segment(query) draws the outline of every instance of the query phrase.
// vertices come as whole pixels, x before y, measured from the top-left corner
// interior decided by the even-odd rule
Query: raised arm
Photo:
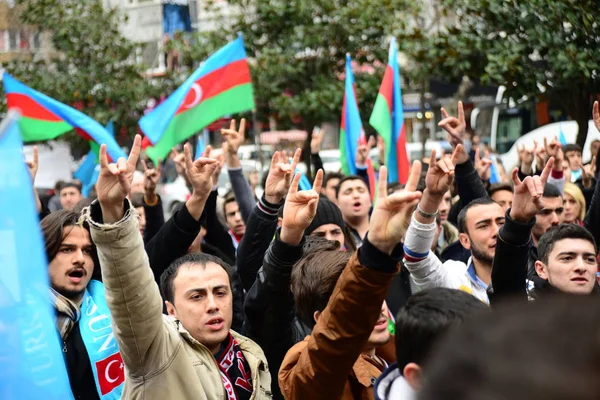
[[[564,155],[562,150],[561,145],[557,137],[548,142],[547,138],[544,138],[544,143],[545,153],[549,158],[553,158],[552,171],[550,175],[547,180],[547,182],[553,185],[564,195],[564,187],[566,179],[565,176],[563,166]]]
[[[444,119],[437,124],[444,129],[448,134],[448,139],[455,152],[459,144],[462,148],[457,154],[455,168],[455,175],[459,197],[463,206],[478,198],[485,197],[489,197],[479,173],[484,173],[486,169],[486,164],[479,165],[479,172],[475,167],[471,161],[468,154],[464,149],[464,139],[466,135],[466,125],[463,105],[460,100],[458,103],[458,118],[449,116],[445,109],[441,109]],[[482,162],[477,151],[475,160],[479,159],[479,164]],[[487,168],[489,171],[489,162]]]
[[[323,139],[325,132],[321,127],[318,131],[314,128],[311,138],[311,151],[310,160],[315,172],[314,171],[315,175],[318,170],[323,170],[324,172],[324,167],[319,153],[321,149]]]
[[[245,233],[238,247],[237,267],[244,289],[248,290],[252,287],[267,251],[277,228],[277,214],[285,195],[289,189],[296,166],[300,160],[301,150],[297,149],[291,164],[282,153],[275,152],[272,158],[263,196],[252,212],[248,221]]]
[[[363,350],[381,312],[381,308],[390,284],[398,270],[398,263],[390,256],[404,234],[412,209],[420,197],[421,193],[407,190],[387,196],[387,168],[380,169],[379,196],[371,219],[369,231],[363,245],[351,258],[338,280],[329,302],[319,318],[306,347],[302,350],[295,365],[286,366],[285,360],[279,374],[279,380],[282,391],[286,399],[306,399],[313,398],[336,399],[342,395],[344,386],[355,362]],[[406,187],[414,190],[418,181],[418,174],[412,173]],[[288,211],[287,204],[284,213]]]
[[[265,255],[262,269],[249,292],[245,304],[249,336],[253,339],[263,348],[271,369],[273,378],[277,379],[279,368],[287,352],[299,339],[293,329],[294,311],[294,302],[290,286],[292,269],[294,265],[303,255],[304,232],[316,215],[319,193],[323,179],[323,171],[319,170],[316,175],[312,190],[298,191],[298,186],[301,174],[297,174],[292,182],[286,199],[281,231],[277,235]]]
[[[118,343],[125,365],[133,375],[142,376],[165,366],[156,360],[164,359],[159,350],[164,351],[166,336],[162,321],[162,300],[145,252],[142,238],[138,230],[131,206],[125,199],[130,190],[134,170],[139,157],[141,137],[137,134],[128,160],[119,159],[116,164],[108,164],[106,146],[102,145],[100,151],[101,169],[97,185],[99,207],[93,205],[86,217],[90,223],[92,238],[97,247],[108,304],[111,314],[115,337]],[[211,188],[210,174],[214,168],[214,160],[198,159],[195,167],[204,171],[208,176],[206,187]]]
[[[356,156],[356,160],[357,176],[361,177],[369,189],[371,186],[369,180],[368,171],[368,167],[367,163],[370,158],[369,154],[371,149],[377,144],[377,142],[374,136],[370,136],[369,140],[367,144],[360,144],[357,148]]]
[[[492,305],[506,297],[512,297],[527,301],[527,287],[526,283],[531,236],[531,230],[535,222],[535,215],[544,208],[543,197],[544,186],[550,175],[554,160],[550,158],[540,176],[528,176],[522,181],[519,177],[519,169],[515,168],[512,174],[514,189],[513,204],[511,209],[507,211],[505,224],[499,230],[492,270],[492,281],[493,293],[489,298]]]
[[[246,223],[256,202],[250,186],[244,174],[238,155],[238,150],[244,140],[246,122],[243,117],[240,122],[239,130],[236,130],[236,122],[233,118],[230,124],[230,128],[221,130],[224,139],[223,146],[223,151],[233,192],[240,209],[243,221]]]
[[[148,168],[145,161],[142,159],[142,164],[144,171],[144,191],[143,206],[146,218],[146,226],[144,230],[144,242],[147,243],[156,235],[165,223],[164,214],[160,197],[156,193],[157,185],[161,178],[161,162],[159,159],[156,168]]]
[[[192,189],[192,194],[185,204],[175,212],[167,222],[162,225],[154,237],[146,245],[146,250],[156,282],[158,282],[163,271],[176,259],[185,255],[200,231],[200,219],[206,203],[206,195],[201,192],[204,188],[204,173],[193,166],[190,147],[187,143],[184,147],[184,154],[186,165],[184,173]],[[216,160],[216,165],[212,177],[213,181],[217,181],[220,168],[219,160]],[[210,145],[207,150],[203,156],[210,154]],[[187,168],[188,160],[192,168]]]
[[[451,156],[446,156],[437,162],[430,162],[425,180],[426,188],[416,210],[413,214],[411,223],[406,234],[404,242],[404,252],[405,266],[409,270],[418,290],[428,289],[434,287],[443,287],[456,288],[460,285],[454,281],[456,275],[441,263],[441,262],[431,250],[436,224],[435,219],[438,213],[438,209],[444,195],[449,189],[452,183],[456,162],[463,153],[463,147],[459,144]],[[434,149],[431,154],[431,160],[435,160],[436,153]]]

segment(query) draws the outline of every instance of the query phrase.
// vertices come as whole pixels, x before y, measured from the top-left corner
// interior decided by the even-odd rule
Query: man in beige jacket
[[[226,265],[209,258],[177,263],[169,268],[170,276],[164,279],[170,289],[167,305],[169,316],[162,315],[162,299],[150,268],[133,209],[126,199],[139,156],[141,139],[136,136],[129,160],[119,159],[116,164],[108,164],[105,146],[101,146],[100,155],[101,169],[97,185],[98,201],[83,212],[90,225],[93,240],[97,247],[107,299],[113,322],[114,334],[119,346],[126,372],[126,378],[123,399],[194,399],[270,399],[270,376],[263,352],[254,342],[230,330],[232,318],[232,292]],[[216,160],[201,158],[192,163],[189,145],[185,145],[186,167],[193,177],[193,195],[205,202],[212,187],[212,175],[216,166]]]

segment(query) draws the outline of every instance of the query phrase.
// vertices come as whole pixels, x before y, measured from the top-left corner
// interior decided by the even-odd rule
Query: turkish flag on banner
[[[104,395],[110,392],[124,382],[125,374],[123,362],[120,353],[117,353],[100,361],[96,362],[96,366],[101,394]]]

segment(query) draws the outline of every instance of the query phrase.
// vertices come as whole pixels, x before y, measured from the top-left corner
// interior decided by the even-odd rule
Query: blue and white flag
[[[3,330],[0,342],[0,396],[4,399],[73,399],[58,333],[56,328],[54,313],[48,291],[50,286],[42,236],[39,227],[38,214],[35,207],[30,176],[23,159],[17,112],[10,114],[0,125],[0,314],[0,326]]]

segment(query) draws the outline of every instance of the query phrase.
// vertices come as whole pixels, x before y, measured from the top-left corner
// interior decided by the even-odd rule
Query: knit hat
[[[305,232],[306,235],[310,235],[314,230],[323,225],[330,224],[334,224],[338,226],[343,229],[345,228],[345,223],[344,223],[341,211],[338,206],[322,195],[319,199],[316,215],[313,220]]]

